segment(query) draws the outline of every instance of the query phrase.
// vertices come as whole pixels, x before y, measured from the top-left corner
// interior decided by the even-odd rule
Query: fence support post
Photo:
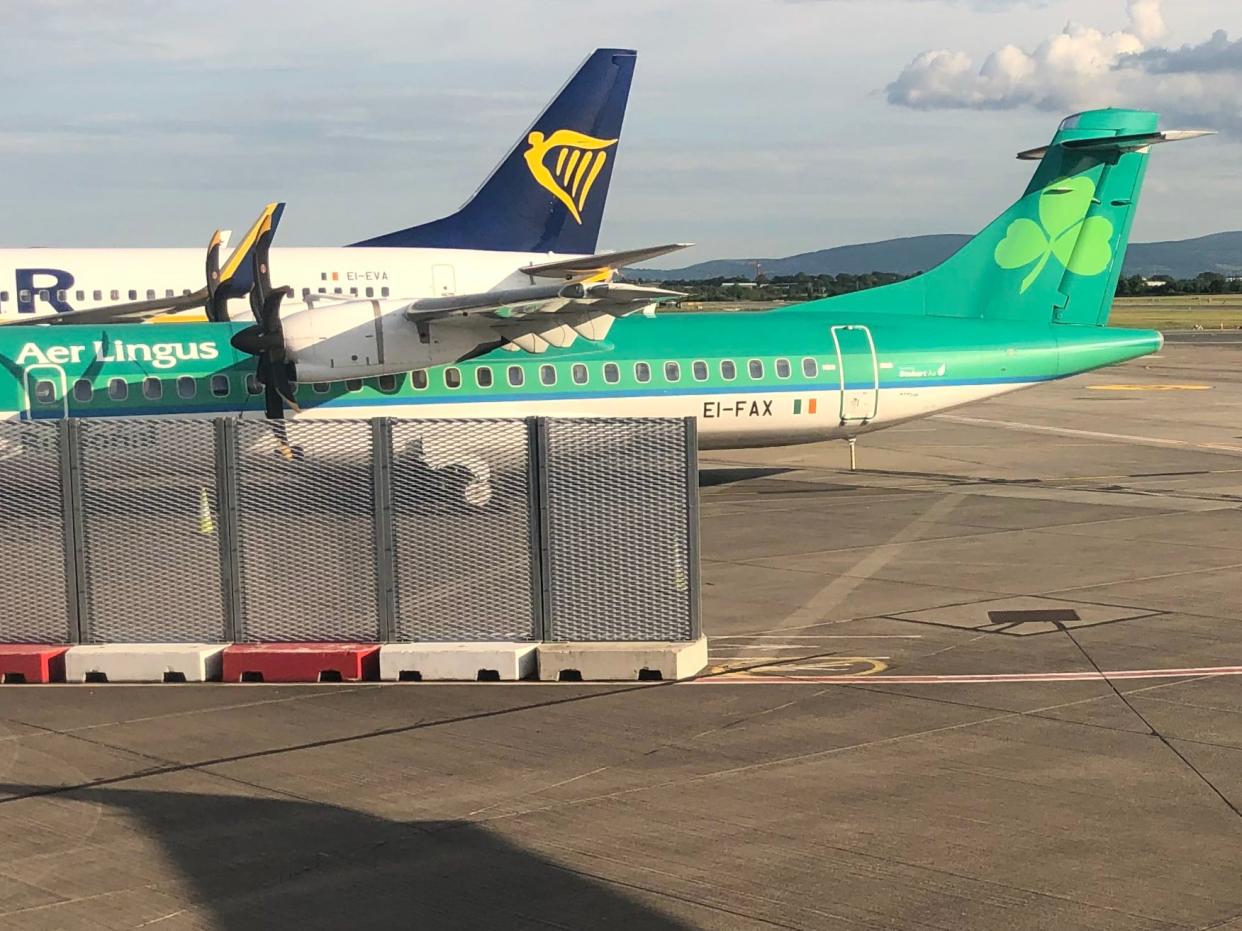
[[[701,600],[701,565],[699,477],[697,451],[697,418],[690,416],[685,418],[686,501],[688,578],[691,631],[691,640],[698,640],[702,633]]]
[[[67,619],[67,640],[74,643],[88,642],[89,623],[81,493],[80,450],[80,420],[70,418],[57,421],[58,446],[61,481],[66,573],[66,597],[69,615]]]
[[[527,419],[531,427],[531,520],[532,532],[535,536],[532,547],[532,553],[537,562],[534,574],[538,588],[535,594],[535,601],[539,615],[540,640],[553,641],[554,635],[552,560],[551,556],[548,467],[548,420],[542,417],[532,417]]]
[[[237,642],[242,639],[242,625],[239,528],[236,457],[237,439],[236,420],[232,418],[216,418],[213,422],[215,466],[215,486],[218,517],[218,535],[220,559],[222,603],[224,607],[223,640]]]
[[[390,418],[376,418],[371,420],[371,449],[375,540],[378,617],[379,621],[378,638],[383,642],[390,642],[396,638],[395,569],[392,481],[392,427]]]

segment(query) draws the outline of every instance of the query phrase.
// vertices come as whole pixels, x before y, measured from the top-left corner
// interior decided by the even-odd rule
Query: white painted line
[[[1077,436],[1153,445],[1182,447],[1196,445],[1186,441],[1170,439],[1046,426],[1017,422],[967,417],[956,415],[943,414],[935,415],[936,419],[971,425],[995,426],[1018,431],[1070,436]]]
[[[923,639],[923,635],[787,635],[776,633],[769,634],[745,635],[730,635],[710,636],[708,640],[712,642],[724,640],[759,640],[767,638],[773,638],[783,640],[812,640],[845,639],[849,640],[862,639],[878,639],[882,640],[897,639]]]
[[[749,675],[730,678],[723,676],[695,680],[696,684],[746,683],[817,684],[994,684],[1070,682],[1178,678],[1185,677],[1217,677],[1242,676],[1242,666],[1176,669],[1111,671],[1107,672],[1083,671],[1059,673],[1026,673],[971,675],[898,675],[810,676],[785,677],[772,675]]]

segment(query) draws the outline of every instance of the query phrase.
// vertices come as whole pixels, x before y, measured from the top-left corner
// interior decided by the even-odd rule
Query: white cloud
[[[1073,22],[1029,51],[1011,43],[991,52],[980,66],[965,52],[946,50],[928,51],[916,57],[886,89],[889,103],[915,109],[1033,109],[1062,112],[1105,106],[1133,106],[1158,110],[1167,118],[1242,135],[1242,42],[1231,42],[1222,30],[1203,43],[1171,49],[1154,45],[1168,34],[1162,0],[1127,0],[1128,26],[1112,32]]]
[[[1115,66],[1123,56],[1144,52],[1147,42],[1165,33],[1159,0],[1128,0],[1130,24],[1126,29],[1110,32],[1070,22],[1060,33],[1050,37],[1029,52],[1011,43],[993,51],[978,69],[968,53],[948,50],[931,50],[916,57],[886,90],[889,102],[918,109],[960,108],[1009,109],[1024,106],[1057,111],[1100,105],[1115,94]]]

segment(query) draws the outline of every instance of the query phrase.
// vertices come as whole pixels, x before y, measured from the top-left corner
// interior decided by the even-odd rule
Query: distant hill
[[[781,258],[714,260],[672,270],[630,269],[629,276],[655,280],[726,278],[753,279],[757,262],[767,276],[799,274],[827,275],[887,272],[907,275],[926,270],[938,264],[958,250],[970,237],[963,234],[940,234],[837,247]],[[1218,233],[1190,240],[1130,244],[1123,274],[1170,275],[1176,278],[1189,278],[1207,270],[1229,275],[1242,275],[1242,231]]]

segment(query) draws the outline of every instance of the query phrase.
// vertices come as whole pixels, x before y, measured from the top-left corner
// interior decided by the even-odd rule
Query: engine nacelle
[[[486,325],[466,318],[453,318],[417,323],[405,317],[405,305],[371,299],[339,303],[327,303],[282,316],[282,327],[289,360],[294,364],[299,382],[332,381],[392,374],[460,361],[474,355],[481,345],[495,342],[497,337]]]

